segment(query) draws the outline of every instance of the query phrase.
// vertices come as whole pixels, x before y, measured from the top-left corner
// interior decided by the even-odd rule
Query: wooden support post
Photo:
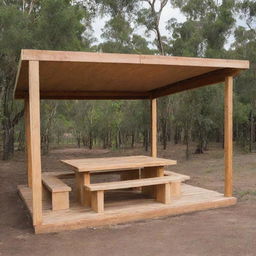
[[[31,161],[30,157],[31,155],[30,138],[30,125],[29,108],[29,100],[27,97],[24,102],[25,108],[24,106],[25,112],[25,128],[26,142],[26,146],[27,164],[27,175],[28,187],[31,188],[32,188],[32,180]]]
[[[82,200],[81,200],[83,196],[82,194],[83,192],[82,174],[83,173],[75,172],[75,179],[76,189],[75,187],[76,197],[77,201],[81,203],[82,205]]]
[[[91,192],[84,189],[84,185],[86,185],[90,184],[90,173],[83,173],[83,205],[86,206],[91,206]]]
[[[151,99],[151,156],[153,157],[157,157],[157,99]]]
[[[32,208],[33,224],[34,226],[42,224],[42,190],[41,167],[41,152],[40,139],[41,141],[40,134],[40,106],[39,83],[39,61],[29,61],[29,135],[28,148],[30,148],[30,156],[27,161],[31,161],[29,165],[31,169],[32,183]]]
[[[224,193],[226,197],[231,197],[232,195],[232,177],[233,165],[232,161],[233,147],[233,121],[232,117],[233,107],[233,78],[232,76],[228,76],[225,80],[225,90],[224,109],[225,113],[224,128],[224,141],[225,173],[225,193]]]
[[[76,172],[75,174],[76,184],[77,188],[76,186],[77,200],[82,204],[80,205],[87,206],[91,206],[91,192],[87,190],[85,190],[84,185],[86,185],[90,184],[90,173],[86,172],[82,173]]]
[[[104,212],[104,191],[93,191],[91,194],[91,204],[92,208],[95,212],[100,213]]]

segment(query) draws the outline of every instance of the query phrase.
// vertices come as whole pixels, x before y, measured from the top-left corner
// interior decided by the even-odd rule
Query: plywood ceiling
[[[211,59],[145,55],[113,54],[78,52],[47,51],[31,50],[22,50],[21,54],[19,70],[16,80],[15,98],[23,98],[27,97],[28,89],[28,66],[30,60],[38,60],[40,68],[40,90],[41,98],[66,99],[140,99],[164,96],[173,93],[223,81],[227,75],[236,75],[241,70],[249,68],[249,61]]]

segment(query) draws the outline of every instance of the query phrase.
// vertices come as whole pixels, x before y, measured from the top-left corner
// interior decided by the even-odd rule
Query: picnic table
[[[164,171],[163,167],[169,165],[176,165],[176,161],[167,159],[145,156],[126,156],[124,157],[95,158],[63,160],[60,161],[73,168],[72,169],[75,173],[76,186],[77,190],[77,195],[78,199],[82,205],[89,206],[91,205],[91,192],[85,189],[85,186],[91,185],[91,174],[102,173],[129,171],[133,171],[137,169],[141,169],[143,178],[147,178],[158,177],[164,176]]]

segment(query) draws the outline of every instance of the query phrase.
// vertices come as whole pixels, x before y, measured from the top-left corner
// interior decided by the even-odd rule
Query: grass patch
[[[256,191],[252,190],[247,190],[243,191],[237,192],[238,196],[241,198],[248,196],[256,196]]]

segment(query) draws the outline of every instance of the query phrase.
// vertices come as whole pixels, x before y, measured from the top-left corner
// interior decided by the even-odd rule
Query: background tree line
[[[14,82],[21,48],[36,49],[94,51],[123,53],[168,55],[219,58],[249,59],[252,68],[235,79],[234,98],[234,140],[244,149],[252,152],[255,146],[256,134],[255,124],[256,112],[255,66],[256,62],[256,2],[252,0],[134,0],[87,0],[0,0],[0,97],[1,145],[4,159],[11,159],[15,149],[24,151],[24,145],[23,102],[13,100]],[[110,148],[133,147],[137,144],[142,144],[147,151],[149,146],[149,101],[49,101],[43,100],[42,106],[41,138],[43,153],[47,153],[51,145],[61,145],[75,142],[78,147],[96,147]],[[189,157],[190,152],[203,153],[208,147],[209,142],[223,143],[223,85],[217,85],[160,98],[158,102],[158,138],[164,149],[171,143],[182,143],[186,145],[186,156]],[[101,42],[97,42],[92,26],[95,17],[108,17],[102,30]],[[166,25],[166,33],[162,35],[160,27],[163,11],[169,11]],[[185,21],[181,22],[175,19],[172,14],[175,7],[185,16]],[[138,33],[140,29],[144,30],[146,34]],[[192,141],[196,147],[191,148]]]

